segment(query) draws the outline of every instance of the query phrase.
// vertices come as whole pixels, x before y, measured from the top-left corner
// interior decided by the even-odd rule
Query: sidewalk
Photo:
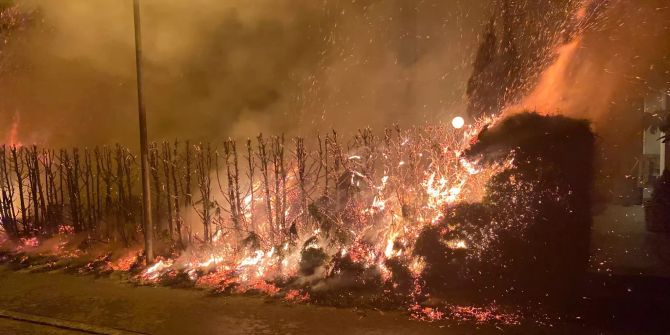
[[[592,253],[591,267],[594,272],[622,275],[638,275],[647,276],[670,277],[670,235],[648,232],[645,227],[644,216],[644,210],[642,206],[631,206],[627,207],[611,205],[607,207],[605,211],[595,217],[592,233]]]

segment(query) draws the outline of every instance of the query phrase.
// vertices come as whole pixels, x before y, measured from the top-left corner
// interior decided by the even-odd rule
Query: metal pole
[[[148,164],[148,142],[147,137],[146,114],[143,97],[143,82],[141,61],[142,57],[141,31],[140,20],[140,11],[139,0],[134,0],[134,21],[137,81],[138,105],[140,133],[141,159],[142,198],[142,215],[145,244],[145,252],[147,265],[152,263],[154,259],[153,246],[153,227],[152,223],[150,190]]]

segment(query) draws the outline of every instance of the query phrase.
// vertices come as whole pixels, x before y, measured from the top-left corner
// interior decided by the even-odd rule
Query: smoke
[[[642,2],[621,0],[605,2],[585,1],[584,12],[575,14],[584,16],[591,21],[584,31],[556,48],[556,53],[553,64],[542,74],[536,86],[516,107],[538,110],[545,113],[559,112],[572,117],[591,119],[597,130],[607,131],[615,126],[628,130],[638,130],[624,124],[612,124],[612,113],[623,112],[617,109],[617,104],[627,104],[628,122],[641,118],[634,111],[633,99],[641,100],[646,94],[663,92],[670,93],[670,41],[667,37],[670,32],[670,7],[666,1],[656,0]]]
[[[463,108],[463,85],[469,75],[470,61],[482,20],[487,9],[484,3],[430,1],[414,2],[404,0],[360,1],[290,1],[142,0],[142,9],[146,99],[150,137],[154,139],[182,138],[214,140],[231,136],[247,137],[260,132],[313,133],[315,129],[325,130],[334,127],[341,131],[400,122],[405,124],[450,117]],[[136,100],[131,1],[25,0],[18,2],[19,8],[33,18],[29,26],[15,35],[4,48],[13,69],[0,78],[0,114],[3,124],[9,125],[15,114],[20,115],[19,138],[24,144],[35,142],[52,146],[118,142],[134,145],[137,132]],[[0,135],[7,137],[9,126],[0,127]]]
[[[146,93],[150,137],[155,140],[179,138],[197,140],[252,136],[259,132],[310,135],[333,128],[343,132],[369,126],[377,128],[397,122],[404,125],[447,120],[465,113],[465,90],[481,35],[490,15],[501,7],[501,1],[378,0],[334,1],[290,1],[142,0]],[[14,130],[20,143],[38,143],[51,146],[112,143],[137,144],[136,102],[131,1],[21,0],[17,2],[19,10],[32,19],[6,39],[0,64],[0,136],[6,140]],[[534,91],[549,92],[540,99],[519,99],[520,106],[595,120],[598,133],[638,133],[641,124],[631,106],[643,93],[669,87],[670,43],[668,39],[670,10],[664,0],[575,1],[508,0],[514,15],[509,22],[522,32],[514,38],[523,57],[522,72],[531,76],[522,82],[530,97],[537,97]],[[562,57],[559,51],[576,41],[561,38],[575,35],[568,23],[573,15],[586,15],[589,21],[559,74],[542,84],[543,70]],[[582,14],[574,11],[581,2],[588,9]]]
[[[670,41],[667,37],[670,32],[670,6],[664,0],[638,1],[619,0],[605,1],[581,0],[545,1],[521,0],[502,0],[497,2],[497,8],[484,32],[467,89],[469,101],[468,111],[470,115],[493,114],[510,114],[528,111],[536,111],[542,114],[557,114],[590,121],[599,138],[599,177],[605,185],[600,188],[609,193],[607,188],[618,182],[626,184],[635,171],[641,148],[644,119],[641,109],[645,95],[670,94]]]
[[[670,6],[664,0],[638,1],[619,0],[605,2],[587,1],[585,15],[592,17],[592,23],[581,33],[558,47],[554,62],[540,77],[538,83],[518,105],[511,108],[536,110],[545,114],[561,114],[572,117],[591,120],[594,131],[599,135],[598,180],[599,198],[606,199],[619,196],[622,191],[630,188],[630,177],[636,175],[644,128],[642,108],[644,96],[670,93],[670,38]]]

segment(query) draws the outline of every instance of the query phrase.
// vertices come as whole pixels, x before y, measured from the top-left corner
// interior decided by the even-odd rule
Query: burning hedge
[[[335,131],[310,143],[300,137],[287,142],[283,136],[246,141],[242,147],[231,139],[219,147],[206,143],[196,145],[172,143],[154,144],[151,153],[152,182],[156,220],[155,234],[163,243],[162,259],[134,277],[140,282],[177,284],[183,281],[223,293],[262,292],[272,296],[290,295],[305,300],[349,304],[363,300],[417,305],[428,297],[458,291],[480,298],[481,293],[520,292],[538,295],[563,289],[576,281],[588,258],[588,242],[593,136],[586,122],[526,113],[501,120],[481,120],[460,131],[440,125],[424,128],[388,129],[379,137],[363,129],[346,145]],[[140,233],[134,219],[138,211],[136,161],[130,150],[119,147],[55,151],[33,147],[3,147],[0,157],[0,183],[3,189],[3,227],[23,254],[35,246],[26,246],[23,240],[78,235],[86,243],[56,245],[55,252],[84,245],[87,250],[100,241],[131,245]],[[103,253],[90,262],[92,268],[121,269],[137,262],[141,254],[122,261]]]

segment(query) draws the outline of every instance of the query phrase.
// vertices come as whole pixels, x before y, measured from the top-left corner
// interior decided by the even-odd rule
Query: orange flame
[[[538,84],[532,92],[517,106],[512,109],[517,110],[531,109],[544,114],[553,112],[561,108],[563,97],[562,93],[565,92],[568,85],[566,81],[569,75],[570,66],[574,59],[577,51],[581,43],[581,37],[578,37],[570,42],[559,47],[557,51],[557,59],[541,76]]]
[[[5,143],[11,146],[22,146],[21,142],[18,139],[18,130],[20,122],[20,115],[17,113],[15,113],[12,119],[12,124],[8,135],[5,141]]]
[[[578,52],[583,40],[583,32],[581,28],[569,42],[556,46],[554,54],[556,57],[554,61],[541,75],[537,84],[532,91],[519,102],[506,108],[504,113],[515,113],[527,110],[533,110],[541,114],[552,114],[560,111],[564,112],[567,108],[568,101],[572,86],[570,78],[572,67],[576,60]],[[583,0],[575,13],[575,18],[581,27],[587,19],[587,9],[591,2],[590,0]]]

